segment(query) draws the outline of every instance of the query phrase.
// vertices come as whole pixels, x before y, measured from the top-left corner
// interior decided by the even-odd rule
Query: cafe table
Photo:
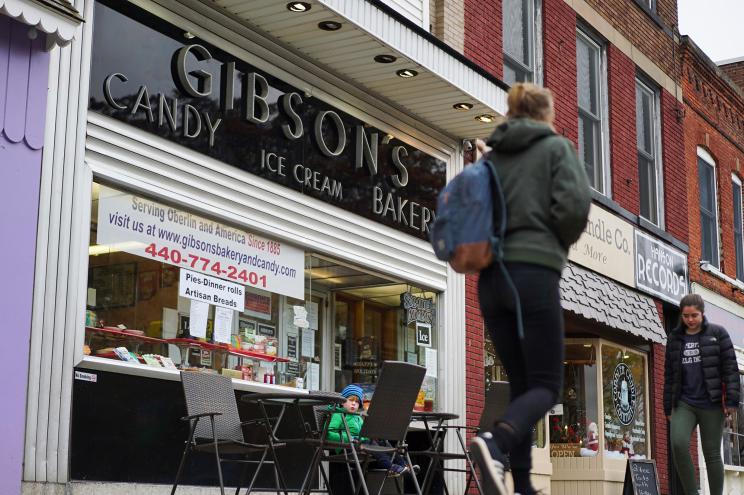
[[[306,444],[315,447],[312,460],[305,474],[299,494],[310,494],[313,475],[313,471],[318,469],[319,463],[327,434],[328,425],[330,421],[330,415],[320,415],[324,418],[321,424],[317,424],[314,412],[312,418],[306,418],[303,412],[309,409],[314,411],[318,408],[327,408],[331,406],[341,406],[347,400],[341,394],[334,392],[312,391],[305,394],[299,394],[295,392],[278,392],[247,394],[241,397],[242,402],[257,405],[262,416],[260,420],[266,425],[269,436],[269,449],[273,450],[273,445],[277,443],[292,444]],[[302,436],[298,438],[277,438],[277,432],[282,421],[297,421],[302,431]],[[269,408],[279,408],[278,413],[273,418],[269,413]],[[251,484],[255,481],[263,461],[262,460]]]

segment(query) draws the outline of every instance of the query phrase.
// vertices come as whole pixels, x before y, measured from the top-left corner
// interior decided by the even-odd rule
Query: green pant
[[[724,473],[721,450],[724,416],[722,408],[708,409],[699,409],[680,401],[672,413],[670,423],[670,435],[672,454],[677,473],[684,489],[685,495],[697,495],[697,489],[694,468],[689,450],[691,439],[691,435],[696,425],[700,426],[701,445],[706,464],[710,490],[710,495],[723,495]]]

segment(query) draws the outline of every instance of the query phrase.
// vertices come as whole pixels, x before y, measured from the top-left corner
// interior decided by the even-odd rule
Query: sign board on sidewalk
[[[660,493],[656,465],[654,460],[639,460],[629,459],[627,463],[622,495],[659,495]]]

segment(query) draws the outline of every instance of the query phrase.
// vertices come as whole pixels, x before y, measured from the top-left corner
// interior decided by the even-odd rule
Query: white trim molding
[[[48,35],[47,42],[48,47],[68,45],[75,35],[84,19],[73,6],[66,1],[58,0],[0,0],[0,13],[8,16],[22,23],[32,27]]]

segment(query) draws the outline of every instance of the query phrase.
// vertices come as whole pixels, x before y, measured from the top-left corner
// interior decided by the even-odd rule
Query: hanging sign
[[[424,323],[416,322],[416,345],[426,347],[431,347],[432,345],[431,325]]]
[[[98,206],[97,245],[112,251],[121,251],[231,281],[237,284],[250,286],[296,298],[302,298],[304,294],[304,253],[301,249],[214,221],[148,198],[100,185]],[[240,307],[245,305],[241,300]]]
[[[636,254],[636,286],[640,289],[676,305],[688,291],[687,256],[681,252],[637,230],[635,234]]]
[[[434,304],[432,300],[415,296],[413,294],[406,292],[401,295],[401,303],[406,313],[406,325],[416,321],[431,325],[433,321]]]
[[[188,270],[180,269],[179,296],[230,309],[239,311],[243,311],[244,297],[244,287],[224,280]]]

